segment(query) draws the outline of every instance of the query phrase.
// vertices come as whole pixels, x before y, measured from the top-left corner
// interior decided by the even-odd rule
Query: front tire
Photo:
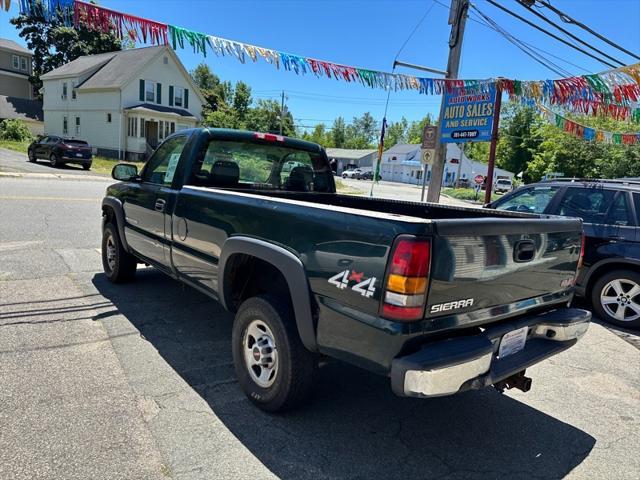
[[[34,152],[33,151],[29,151],[28,154],[28,158],[29,162],[34,163],[38,160],[37,159]]]
[[[298,333],[292,308],[289,302],[277,297],[266,295],[249,298],[241,304],[234,321],[232,336],[232,347],[235,370],[241,387],[251,402],[267,412],[281,412],[299,405],[311,391],[316,362],[315,356],[304,347]]]
[[[111,223],[107,223],[103,229],[102,248],[102,260],[104,272],[109,280],[114,283],[123,283],[132,280],[135,275],[137,267],[137,259],[126,251],[123,246],[116,227]]]
[[[51,167],[56,168],[60,165],[59,162],[59,160],[56,154],[55,153],[51,153],[50,158],[50,163]]]
[[[640,329],[640,273],[629,270],[616,270],[603,275],[597,279],[592,288],[591,295],[591,303],[597,314],[606,321],[615,325],[625,328]]]

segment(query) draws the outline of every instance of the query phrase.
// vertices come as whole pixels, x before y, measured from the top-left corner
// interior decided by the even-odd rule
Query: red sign
[[[480,175],[476,175],[474,178],[474,182],[479,185],[483,183],[484,181],[484,176]]]

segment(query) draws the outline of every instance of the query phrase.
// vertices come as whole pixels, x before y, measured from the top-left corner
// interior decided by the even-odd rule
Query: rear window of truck
[[[332,173],[326,160],[321,154],[277,144],[271,144],[217,140],[210,140],[203,155],[199,155],[188,183],[191,185],[221,188],[263,189],[302,192],[331,192]]]

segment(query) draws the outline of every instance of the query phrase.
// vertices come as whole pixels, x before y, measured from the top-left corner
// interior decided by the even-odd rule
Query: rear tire
[[[250,298],[242,303],[234,320],[232,336],[232,345],[234,364],[239,383],[249,400],[263,410],[270,412],[281,412],[299,405],[309,394],[312,388],[316,361],[315,355],[305,348],[299,336],[292,307],[288,301],[274,296],[265,295]]]
[[[592,305],[596,313],[605,321],[624,328],[635,329],[640,329],[640,273],[630,270],[616,270],[605,274],[596,280],[592,287],[590,296]]]
[[[90,163],[86,163],[82,165],[82,168],[85,170],[90,170],[92,164]]]
[[[29,151],[28,154],[28,161],[32,163],[34,163],[38,160],[37,159],[34,152],[33,151]]]
[[[104,272],[109,280],[114,283],[123,283],[132,280],[135,275],[137,267],[137,259],[125,250],[119,237],[118,231],[114,224],[108,222],[103,229],[102,248],[102,260]]]

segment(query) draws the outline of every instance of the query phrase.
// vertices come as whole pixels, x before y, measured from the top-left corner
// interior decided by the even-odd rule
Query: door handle
[[[163,212],[165,208],[166,202],[164,199],[157,199],[155,205],[155,210],[161,212]]]
[[[519,263],[524,263],[529,262],[533,260],[535,256],[536,250],[534,242],[530,240],[521,240],[515,243],[513,254],[513,258],[514,262]]]

